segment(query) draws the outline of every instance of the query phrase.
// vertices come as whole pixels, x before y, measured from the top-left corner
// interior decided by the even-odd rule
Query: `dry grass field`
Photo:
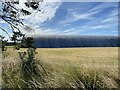
[[[41,75],[41,77],[37,76],[38,75],[33,76],[33,79],[32,84],[34,84],[34,86],[41,88],[50,88],[48,87],[55,88],[61,88],[59,87],[66,88],[84,88],[90,90],[100,90],[104,88],[117,88],[120,83],[120,79],[118,77],[118,48],[113,48],[111,47],[105,48],[99,47],[101,48],[39,48],[37,49],[36,60],[38,63],[39,70]],[[22,79],[20,63],[21,62],[19,58],[18,52],[22,51],[26,51],[26,49],[23,49],[23,48],[18,51],[13,49],[9,47],[5,53],[4,54],[5,59],[3,61],[3,84],[4,88],[24,88],[24,84],[25,82],[23,78]],[[43,68],[40,67],[42,66]],[[29,88],[31,87],[30,85]]]

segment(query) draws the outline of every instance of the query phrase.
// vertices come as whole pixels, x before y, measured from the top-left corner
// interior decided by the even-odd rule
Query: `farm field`
[[[120,83],[120,79],[118,77],[118,49],[117,47],[113,48],[114,47],[110,47],[104,48],[101,47],[97,48],[37,48],[36,52],[37,52],[35,59],[38,63],[39,71],[42,75],[41,77],[34,75],[33,77],[35,81],[31,83],[36,85],[36,87],[43,88],[49,88],[47,87],[56,88],[61,88],[59,87],[66,88],[84,88],[90,90],[97,89],[95,90],[100,90],[104,88],[117,88]],[[21,75],[20,62],[21,62],[19,58],[18,51],[26,51],[26,49],[23,49],[23,48],[17,51],[18,50],[13,50],[10,46],[4,54],[5,58],[3,62],[3,83],[4,87],[15,88],[22,88],[24,87],[23,83],[25,83]],[[43,68],[40,67],[42,66]],[[44,71],[43,69],[44,67]]]

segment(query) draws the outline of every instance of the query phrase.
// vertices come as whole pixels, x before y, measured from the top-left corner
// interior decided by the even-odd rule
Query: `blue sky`
[[[58,9],[54,17],[49,21],[43,23],[42,26],[42,27],[47,29],[48,28],[55,29],[59,31],[59,34],[72,35],[117,35],[118,33],[118,21],[117,23],[118,15],[118,8],[117,3],[109,3],[111,2],[103,3],[98,2],[92,3],[94,2],[89,3],[85,2],[75,3],[65,2],[67,3],[62,3]]]
[[[106,36],[110,35],[113,36],[117,36],[118,34],[118,3],[116,2],[62,2],[60,3],[48,3],[44,5],[43,6],[42,10],[43,8],[44,13],[36,12],[35,12],[30,16],[23,18],[25,19],[24,23],[30,26],[36,30],[37,35],[97,35],[95,36],[101,35]],[[5,28],[8,28],[6,24],[4,23],[0,24]],[[9,29],[9,33],[11,33]],[[30,35],[30,34],[31,33],[27,34]],[[23,31],[24,33],[24,30]]]

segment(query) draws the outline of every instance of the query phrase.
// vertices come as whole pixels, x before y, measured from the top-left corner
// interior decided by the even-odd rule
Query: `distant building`
[[[119,42],[118,44],[120,37],[119,40],[117,36],[67,36],[63,35],[59,36],[61,35],[57,36],[52,36],[53,35],[49,36],[42,36],[35,38],[34,37],[35,46],[38,48],[63,48],[78,47],[116,47],[120,46]]]

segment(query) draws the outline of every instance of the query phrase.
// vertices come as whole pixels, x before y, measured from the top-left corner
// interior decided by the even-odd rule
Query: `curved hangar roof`
[[[39,48],[59,48],[74,47],[115,47],[120,46],[118,42],[118,37],[116,36],[68,36],[63,35],[59,36],[41,36],[34,39],[35,43],[35,46]],[[119,39],[120,41],[120,38]]]

